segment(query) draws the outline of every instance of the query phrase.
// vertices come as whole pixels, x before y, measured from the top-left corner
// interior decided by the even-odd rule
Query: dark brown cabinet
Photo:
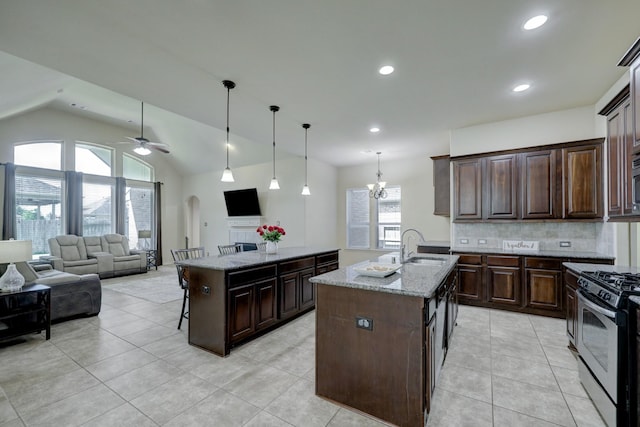
[[[308,280],[315,275],[315,266],[316,262],[315,257],[308,257],[291,261],[280,263],[280,275],[278,288],[279,298],[279,306],[278,315],[279,319],[286,319],[298,314],[298,313],[315,305],[315,286]]]
[[[235,341],[240,340],[254,332],[255,328],[254,309],[254,285],[247,285],[229,290],[230,317],[229,322],[230,341]]]
[[[564,274],[565,287],[566,327],[567,336],[568,336],[570,344],[575,348],[576,347],[578,304],[577,299],[578,279],[578,275],[570,270],[566,270]]]
[[[466,160],[461,160],[454,162],[454,220],[482,220],[482,159],[477,158]]]
[[[486,180],[484,188],[483,204],[486,210],[483,218],[490,219],[518,219],[518,183],[517,154],[510,154],[508,155],[492,156],[484,159],[484,165]]]
[[[632,108],[632,135],[633,153],[640,153],[640,38],[638,38],[632,46],[628,50],[619,62],[618,66],[630,66],[630,93]]]
[[[596,143],[583,146],[576,146],[562,149],[563,167],[563,174],[564,218],[572,219],[581,218],[599,218],[603,216],[602,189],[602,143]]]
[[[569,257],[550,257],[522,255],[486,254],[454,253],[459,256],[457,268],[458,276],[458,299],[461,304],[465,304],[523,312],[553,317],[563,318],[570,315],[575,316],[575,306],[568,307],[567,304],[573,304],[575,292],[567,296],[568,290],[563,281],[563,262],[574,262],[598,264],[613,264],[613,259],[573,259]],[[567,327],[575,328],[573,321]]]
[[[483,302],[483,275],[482,256],[474,254],[460,254],[457,267],[458,275],[458,297],[461,302],[472,303],[470,304]]]
[[[277,322],[277,282],[275,278],[260,282],[255,285],[255,296],[256,300],[255,304],[256,316],[256,331],[270,326]]]
[[[520,274],[520,257],[516,256],[494,256],[487,256],[486,276],[487,290],[487,302],[491,303],[518,306],[522,305],[522,298]]]
[[[448,155],[430,157],[433,161],[433,175],[434,197],[434,215],[450,216],[450,159]]]
[[[543,150],[526,153],[522,153],[520,163],[521,163],[522,213],[522,219],[552,219],[558,216],[557,207],[559,204],[557,191],[556,178],[559,174],[557,171],[557,150]]]
[[[602,152],[603,139],[592,139],[529,149],[513,150],[490,154],[456,158],[452,160],[454,167],[454,182],[453,189],[455,222],[469,221],[524,220],[592,220],[602,218],[604,209],[603,201]]]

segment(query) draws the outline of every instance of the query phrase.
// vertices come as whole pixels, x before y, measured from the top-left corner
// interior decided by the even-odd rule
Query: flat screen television
[[[261,212],[258,199],[257,190],[256,188],[251,188],[249,189],[236,190],[228,191],[224,191],[224,196],[228,214],[229,217],[240,216],[261,216]]]

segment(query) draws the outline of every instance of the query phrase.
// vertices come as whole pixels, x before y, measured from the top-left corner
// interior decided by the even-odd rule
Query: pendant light
[[[229,80],[225,80],[222,82],[227,91],[227,106],[226,115],[227,119],[226,128],[226,167],[221,178],[221,182],[234,182],[234,178],[231,170],[229,166],[229,104],[230,90],[236,87],[234,82]]]
[[[304,195],[311,195],[309,187],[307,183],[308,170],[307,163],[307,134],[309,127],[310,129],[310,124],[306,123],[301,125],[305,130],[305,183],[302,190],[301,194]]]
[[[275,113],[280,110],[278,106],[272,105],[270,109],[273,113],[273,176],[270,183],[269,190],[276,190],[280,189],[278,181],[276,177],[276,168],[275,164],[276,160],[276,154],[275,125]]]
[[[378,199],[381,198],[383,199],[387,197],[387,193],[385,189],[386,182],[380,180],[382,173],[380,170],[380,156],[381,152],[377,152],[378,160],[378,170],[376,174],[377,179],[375,184],[368,184],[370,198]]]

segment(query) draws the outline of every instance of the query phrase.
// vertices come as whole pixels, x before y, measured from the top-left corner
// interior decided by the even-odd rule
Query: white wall
[[[606,130],[599,127],[596,131],[593,106],[583,107],[531,116],[515,119],[456,129],[451,132],[450,151],[452,157],[473,154],[551,144],[588,139],[606,136]]]
[[[125,144],[112,144],[123,140],[124,136],[131,134],[131,130],[96,120],[93,120],[56,109],[46,107],[37,110],[0,120],[0,162],[13,162],[13,144],[17,142],[25,142],[35,140],[61,140],[67,143],[64,149],[69,158],[73,158],[73,141],[84,141],[104,145],[111,145],[116,151],[116,167],[117,175],[121,176],[122,166],[121,161],[123,152],[132,153],[133,145]],[[174,225],[182,222],[181,204],[179,202],[179,196],[182,184],[182,178],[170,165],[165,154],[154,152],[143,160],[155,167],[155,180],[164,183],[162,191],[162,213],[163,260],[165,264],[173,261],[169,249],[180,246],[177,239],[180,234]],[[73,169],[73,165],[66,165],[66,169]]]
[[[304,160],[298,156],[284,159],[278,159],[276,175],[280,184],[280,190],[268,190],[272,174],[272,162],[233,169],[235,183],[222,183],[220,179],[222,170],[185,177],[181,196],[184,204],[190,196],[196,196],[200,201],[200,242],[211,255],[217,253],[217,245],[230,243],[228,236],[227,215],[223,193],[227,190],[250,188],[257,188],[264,223],[275,224],[278,220],[287,233],[278,245],[282,247],[307,246],[338,247],[336,243],[336,168],[310,159],[308,184],[311,190],[311,196],[300,195],[304,181]]]
[[[381,157],[381,170],[387,185],[400,185],[402,193],[402,229],[415,228],[421,231],[427,240],[450,240],[450,225],[449,218],[433,215],[434,207],[433,162],[429,157],[415,157],[392,161],[384,161],[384,152]],[[341,248],[346,248],[346,190],[350,188],[357,188],[366,187],[366,184],[375,182],[377,167],[377,159],[366,165],[345,167],[339,169],[338,176],[338,242]],[[376,257],[387,251],[373,250],[365,251],[344,249],[341,253],[340,265],[349,265],[357,262]],[[372,236],[371,241],[375,245],[375,240]]]

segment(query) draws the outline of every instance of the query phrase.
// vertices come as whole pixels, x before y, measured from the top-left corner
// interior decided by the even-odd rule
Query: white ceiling
[[[1,1],[0,9],[0,118],[47,104],[132,127],[131,136],[139,135],[139,100],[146,102],[145,119],[157,139],[171,145],[170,159],[184,174],[223,168],[226,90],[220,82],[228,78],[238,85],[231,93],[232,167],[270,159],[272,120],[269,104],[282,107],[276,118],[276,137],[279,153],[304,154],[304,132],[300,124],[309,122],[309,156],[337,166],[375,162],[374,151],[382,151],[382,159],[447,154],[449,129],[592,104],[626,71],[615,64],[638,36],[639,0],[598,1],[594,0],[486,0],[404,0],[395,2],[376,0],[159,0]],[[522,25],[526,19],[541,12],[550,16],[547,24],[538,30],[523,32]],[[528,81],[533,87],[522,94],[511,93],[512,86]],[[382,64],[392,64],[397,71],[388,77],[376,73]],[[72,102],[88,107],[85,111],[67,107]],[[373,124],[382,128],[377,135],[367,131]]]

